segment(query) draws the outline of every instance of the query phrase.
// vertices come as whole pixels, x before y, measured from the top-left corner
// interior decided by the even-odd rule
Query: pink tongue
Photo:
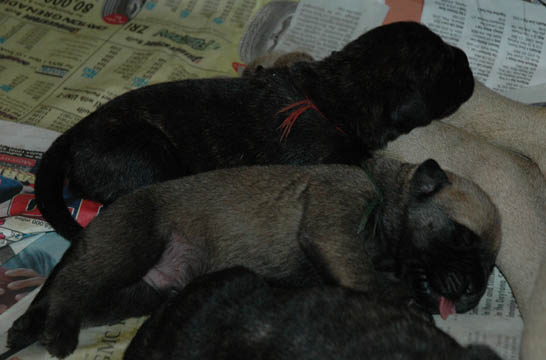
[[[440,299],[439,309],[441,318],[445,321],[451,314],[455,313],[455,306],[453,302],[447,299],[442,296]]]

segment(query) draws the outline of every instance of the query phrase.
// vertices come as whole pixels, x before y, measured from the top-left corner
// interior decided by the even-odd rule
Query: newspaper
[[[0,118],[63,132],[103,103],[129,90],[157,82],[195,77],[235,76],[247,62],[271,49],[286,50],[294,49],[307,50],[317,58],[322,58],[366,30],[382,23],[388,10],[387,5],[375,0],[346,0],[342,2],[307,0],[298,3],[294,1],[218,0],[213,1],[177,0],[166,1],[118,0],[87,1],[83,0],[0,0]],[[546,9],[543,5],[511,0],[460,1],[456,0],[428,0],[423,4],[417,0],[408,0],[406,4],[422,10],[422,21],[449,41],[463,48],[468,53],[475,75],[488,86],[520,101],[528,102],[524,94],[511,95],[513,90],[546,83],[546,70],[544,44]],[[395,11],[401,2],[392,2],[390,13]],[[286,31],[294,14],[298,20]],[[533,102],[546,102],[532,98]]]
[[[0,0],[0,118],[63,132],[99,106],[124,92],[153,83],[187,78],[236,75],[240,65],[238,47],[244,28],[258,9],[263,9],[268,1],[248,0],[203,1],[187,0],[156,1],[126,0]],[[271,7],[270,15],[281,16],[285,6],[278,9]],[[246,46],[252,51],[256,45],[251,38]],[[275,29],[259,29],[259,34]],[[282,2],[292,6],[294,2]]]
[[[0,358],[9,357],[9,350],[6,346],[7,332],[13,322],[23,313],[69,245],[68,241],[59,236],[41,217],[33,202],[34,197],[33,190],[35,169],[44,151],[59,134],[33,127],[0,120],[0,192]],[[82,332],[78,349],[72,357],[77,359],[98,358],[121,359],[124,350],[144,319],[128,319],[113,326],[95,327]],[[66,201],[72,209],[72,216],[84,226],[98,213],[95,203],[80,199],[72,199],[67,191]],[[47,359],[51,358],[37,343],[17,353],[17,359]]]
[[[348,0],[340,2],[336,2],[325,0],[301,0],[295,12],[290,26],[280,39],[279,43],[275,50],[281,52],[298,51],[305,51],[317,59],[322,59],[332,52],[340,49],[347,43],[372,28],[381,25],[388,11],[388,6],[375,0]]]
[[[35,173],[43,152],[58,134],[31,127],[0,120],[0,127],[2,131],[0,146],[0,264],[2,264],[15,254],[13,247],[18,245],[20,241],[34,235],[53,231],[52,227],[42,219],[35,203],[34,188]],[[75,219],[85,227],[99,212],[102,207],[101,204],[85,199],[75,198],[66,190],[65,199]],[[31,150],[33,143],[39,150]]]
[[[458,0],[403,1],[347,0],[335,2],[323,0],[282,1],[256,0],[0,0],[0,118],[10,122],[0,121],[0,212],[0,264],[4,265],[28,258],[23,250],[44,247],[52,253],[52,262],[57,261],[67,245],[40,217],[33,201],[34,174],[42,153],[57,136],[102,104],[127,91],[153,83],[197,77],[237,76],[249,61],[270,51],[306,50],[319,59],[336,50],[368,29],[395,20],[420,20],[449,41],[463,48],[469,55],[472,67],[480,80],[499,91],[518,95],[521,102],[546,102],[546,92],[527,91],[545,86],[543,21],[546,10],[542,5],[509,0],[484,0],[469,2]],[[510,288],[497,269],[490,280],[487,293],[476,310],[470,313],[452,316],[447,320],[435,319],[438,325],[462,343],[485,342],[495,348],[504,359],[518,359],[522,321]],[[79,349],[67,359],[107,358],[120,360],[125,346],[144,319],[130,319],[118,325],[82,330]],[[5,349],[5,333],[13,320],[23,312],[48,272],[33,270],[32,283],[0,316],[0,355]],[[66,195],[76,219],[84,226],[100,212],[101,205]],[[49,359],[43,348],[35,344],[17,354],[18,359]],[[517,74],[521,61],[527,61],[525,71]],[[494,54],[495,60],[487,62],[484,53]]]

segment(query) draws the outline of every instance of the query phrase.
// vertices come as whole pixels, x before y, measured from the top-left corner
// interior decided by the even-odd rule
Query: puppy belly
[[[158,262],[146,274],[143,278],[145,282],[160,292],[169,291],[178,291],[185,287],[192,279],[204,273],[205,265],[205,255],[204,251],[194,246],[189,244],[180,236],[175,234],[167,245]]]

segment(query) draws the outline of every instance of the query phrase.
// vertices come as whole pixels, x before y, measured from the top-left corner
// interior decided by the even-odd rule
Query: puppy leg
[[[7,346],[11,349],[19,350],[24,348],[36,341],[39,335],[43,330],[43,325],[47,312],[47,307],[44,302],[37,304],[32,304],[25,313],[14,322],[8,333],[7,342]]]
[[[106,302],[94,304],[93,308],[85,315],[83,327],[97,326],[116,323],[128,318],[149,315],[167,299],[167,294],[158,291],[141,279],[136,283],[120,289],[109,296]]]
[[[12,344],[19,344],[23,341],[27,342],[38,332],[40,341],[52,355],[62,358],[72,353],[77,345],[80,326],[87,319],[94,316],[98,304],[108,304],[110,298],[139,282],[146,273],[159,259],[163,251],[165,243],[158,234],[152,234],[153,228],[146,232],[135,226],[123,226],[126,234],[119,234],[109,225],[104,232],[98,218],[97,223],[91,225],[85,239],[75,242],[63,257],[53,277],[48,280],[40,292],[38,301],[16,323],[10,331],[9,337]],[[41,330],[34,331],[34,327]]]
[[[311,229],[307,229],[301,233],[299,240],[302,248],[306,255],[326,280],[332,283],[362,291],[367,291],[371,288],[377,288],[378,284],[373,269],[373,264],[363,245],[363,241],[355,241],[354,237],[336,231],[341,229],[338,227],[330,227],[335,230],[331,233],[324,228],[316,232]]]
[[[35,342],[38,338],[43,329],[49,306],[48,291],[51,284],[54,280],[58,272],[70,258],[71,248],[69,248],[57,266],[52,270],[38,294],[37,294],[24,314],[17,319],[9,330],[7,340],[8,347],[12,349],[21,349]]]
[[[400,305],[411,305],[412,291],[406,284],[395,277],[393,271],[376,269],[375,258],[380,253],[372,246],[368,246],[373,240],[372,227],[364,229],[360,235],[357,231],[361,217],[361,213],[355,213],[354,219],[350,216],[338,217],[326,217],[319,212],[326,206],[308,206],[307,216],[302,223],[299,238],[300,246],[306,255],[326,280],[334,284],[343,286],[359,291],[366,292],[382,301],[387,301]],[[321,219],[320,223],[312,221],[312,219]],[[376,221],[370,217],[369,221]],[[393,264],[388,266],[395,266],[393,258]],[[344,206],[340,203],[339,208]],[[342,199],[342,195],[337,196]]]

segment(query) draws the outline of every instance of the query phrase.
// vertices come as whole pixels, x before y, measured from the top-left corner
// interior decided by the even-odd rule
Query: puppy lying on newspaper
[[[422,25],[408,21],[375,28],[348,44],[341,50],[318,62],[296,64],[290,67],[264,70],[255,76],[240,78],[192,79],[148,86],[121,95],[95,111],[59,137],[45,153],[38,170],[35,188],[37,205],[44,217],[58,233],[70,240],[82,229],[73,219],[61,196],[66,178],[73,192],[84,198],[108,204],[121,195],[148,184],[215,169],[242,165],[344,163],[355,164],[399,135],[453,113],[472,94],[474,81],[464,52],[443,42],[441,38]]]
[[[65,357],[75,350],[81,325],[109,322],[149,313],[162,302],[166,294],[179,291],[198,275],[240,265],[285,286],[304,286],[329,283],[364,291],[376,291],[403,303],[415,302],[428,311],[446,316],[455,312],[465,312],[476,305],[483,294],[499,248],[500,221],[496,208],[485,193],[473,183],[442,170],[433,159],[416,166],[389,159],[373,159],[364,164],[364,168],[344,165],[243,167],[208,172],[145,187],[120,198],[104,210],[74,241],[25,314],[18,319],[8,332],[9,347],[21,347],[39,340],[54,357]]]
[[[546,330],[546,180],[537,164],[515,153],[490,144],[478,135],[441,122],[436,122],[413,132],[390,143],[384,153],[404,161],[418,162],[432,156],[444,167],[477,183],[491,198],[498,207],[502,220],[502,245],[497,260],[497,264],[509,283],[515,297],[524,320],[524,330],[521,347],[521,360],[543,360],[546,353],[546,343],[543,338]],[[520,119],[514,118],[514,124]]]
[[[491,348],[481,345],[471,345],[465,348],[435,326],[431,316],[412,308],[399,307],[369,294],[356,292],[346,288],[324,286],[296,290],[270,286],[255,274],[242,268],[233,268],[203,276],[193,281],[181,293],[162,305],[141,327],[125,352],[124,360],[234,360],[324,360],[328,359],[345,360],[363,359],[370,360],[502,360]]]

